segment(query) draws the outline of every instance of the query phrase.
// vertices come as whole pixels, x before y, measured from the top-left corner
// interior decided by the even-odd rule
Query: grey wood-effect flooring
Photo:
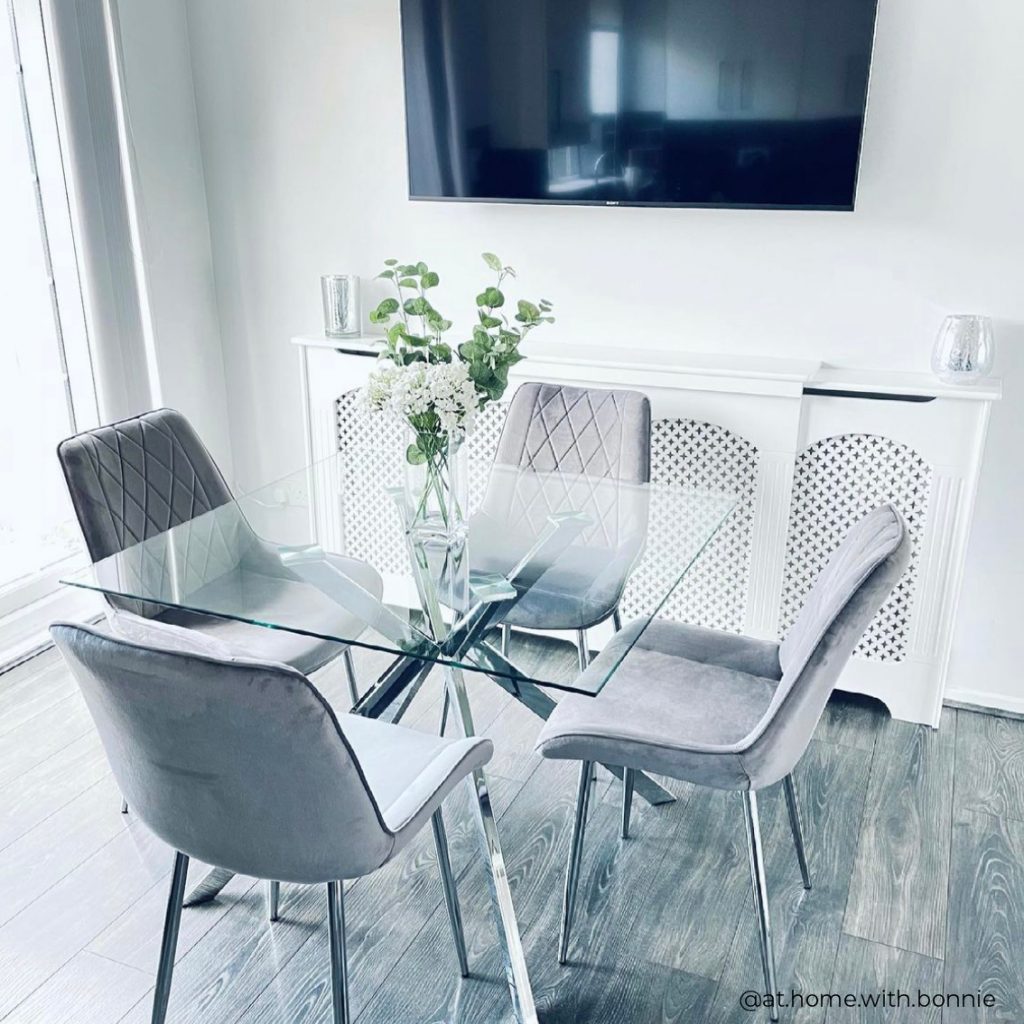
[[[815,889],[803,892],[780,794],[768,791],[761,800],[780,987],[808,993],[992,993],[997,1006],[979,1009],[806,1007],[782,1010],[783,1020],[798,1022],[1024,1022],[1024,722],[947,709],[939,732],[894,721],[872,701],[836,695],[796,775]],[[575,788],[575,765],[543,761],[531,752],[539,721],[485,679],[469,677],[477,728],[494,739],[496,750],[489,776],[541,1020],[548,1024],[677,1024],[768,1020],[739,1006],[742,992],[762,988],[739,797],[669,782],[677,803],[654,809],[635,799],[632,838],[618,839],[620,784],[604,772],[590,822],[569,965],[559,968],[555,958],[561,892]],[[139,1024],[148,1020],[172,855],[137,819],[119,814],[119,796],[81,697],[58,657],[51,652],[0,677],[0,1019],[19,1024]],[[468,795],[461,787],[445,806],[473,977],[459,980],[429,830],[381,873],[348,886],[346,897],[354,1019],[360,1024],[509,1021],[509,1004]],[[263,884],[238,876],[213,904],[184,911],[169,1019],[180,1024],[293,1024],[330,1021],[325,895],[320,888],[285,887],[281,921],[267,922]],[[431,730],[438,726],[440,682],[433,677],[416,699],[404,724]],[[558,659],[573,672],[575,652],[558,642],[516,638],[519,657]],[[346,708],[341,672],[331,668],[317,681],[329,699]],[[367,681],[383,667],[381,656],[362,651],[356,660]]]

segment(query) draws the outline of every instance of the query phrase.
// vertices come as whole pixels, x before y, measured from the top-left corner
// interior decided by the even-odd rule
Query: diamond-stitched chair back
[[[58,445],[58,454],[91,561],[98,561],[233,501],[231,493],[217,465],[187,419],[174,409],[160,409],[74,436]],[[151,616],[161,609],[142,606],[139,602],[111,599],[112,604]],[[211,529],[222,530],[221,524],[211,522]]]
[[[531,382],[522,385],[514,394],[495,454],[494,463],[543,472],[560,472],[594,478],[610,478],[626,483],[646,484],[650,478],[650,404],[646,396],[636,391],[580,388]]]

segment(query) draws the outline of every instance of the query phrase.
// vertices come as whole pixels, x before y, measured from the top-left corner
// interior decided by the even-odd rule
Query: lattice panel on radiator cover
[[[786,635],[817,576],[850,527],[859,518],[883,503],[890,502],[904,515],[913,540],[913,553],[908,569],[866,631],[854,653],[872,660],[899,662],[906,656],[909,638],[912,601],[918,578],[920,543],[924,533],[932,469],[913,449],[883,436],[864,434],[847,434],[822,439],[804,450],[797,458],[787,546],[783,596],[780,617],[780,636]]]
[[[722,426],[688,419],[661,419],[652,424],[651,469],[652,481],[704,492],[724,492],[737,495],[737,507],[670,596],[659,615],[673,620],[737,632],[743,631],[748,589],[759,455],[756,446]],[[676,522],[671,500],[659,501],[655,493],[650,513],[650,537],[646,552],[624,595],[621,607],[624,620],[650,610],[668,585],[676,560],[668,556],[686,525]]]
[[[362,402],[358,390],[351,390],[336,400],[337,448],[345,456],[342,460],[341,496],[343,500],[346,554],[365,559],[384,572],[405,573],[409,571],[407,550],[393,503],[385,492],[388,487],[403,484],[404,448],[409,440],[402,425],[385,415],[372,415]],[[506,403],[489,405],[477,418],[475,429],[467,441],[469,511],[475,510],[481,502],[497,442],[507,411]]]

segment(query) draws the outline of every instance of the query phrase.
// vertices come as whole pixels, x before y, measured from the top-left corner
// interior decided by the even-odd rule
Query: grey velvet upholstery
[[[59,457],[91,560],[97,561],[231,501],[232,494],[213,459],[186,418],[175,410],[161,409],[68,438],[57,447]]]
[[[287,606],[286,620],[300,621],[310,630],[355,637],[361,631],[359,622],[313,588],[296,586],[293,575],[283,570],[276,555],[256,537],[238,508],[220,470],[185,416],[173,409],[160,409],[71,437],[58,445],[58,455],[90,557],[98,561],[202,516],[204,542],[194,535],[184,557],[198,558],[207,574],[211,558],[218,562],[219,577],[214,585],[241,591],[238,574],[245,569],[246,607],[251,617],[273,622],[282,618],[280,608]],[[264,660],[283,662],[308,675],[325,665],[344,651],[344,645],[326,640],[114,596],[107,599],[118,610],[209,633],[234,650]],[[329,555],[343,571],[378,599],[384,586],[378,573],[365,563]],[[165,568],[149,559],[139,569],[159,573]],[[176,564],[176,572],[187,579],[189,567]]]
[[[563,474],[596,484],[582,500],[596,521],[578,546],[569,550],[503,618],[507,625],[546,630],[585,629],[608,618],[617,605],[634,562],[642,549],[644,516],[635,507],[647,497],[640,488],[602,486],[602,482],[640,485],[649,482],[651,417],[648,397],[636,391],[568,387],[541,383],[524,383],[514,394],[499,441],[479,520],[470,523],[470,549],[475,569],[506,572],[529,545],[509,542],[510,555],[494,538],[537,537],[551,509],[554,486],[550,477],[535,489],[529,486],[530,475]],[[579,482],[569,481],[566,488],[580,487]],[[514,474],[502,471],[510,467],[521,472]]]
[[[84,694],[117,781],[130,806],[157,835],[178,851],[239,873],[297,883],[317,883],[358,877],[378,869],[407,844],[461,779],[490,759],[493,747],[487,739],[449,740],[334,712],[312,684],[292,667],[232,655],[217,648],[217,640],[160,623],[132,620],[133,640],[103,629],[58,622],[50,630]]]
[[[910,538],[897,510],[884,505],[855,524],[818,578],[792,630],[782,645],[656,619],[644,630],[645,619],[630,624],[610,642],[587,671],[598,678],[640,632],[639,639],[596,698],[570,696],[562,699],[539,735],[538,750],[546,757],[599,762],[646,770],[720,789],[761,789],[787,777],[804,752],[841,671],[869,623],[906,569],[910,554]]]
[[[598,478],[608,477],[626,482],[645,483],[650,479],[650,404],[646,396],[636,391],[586,388],[531,382],[520,386],[513,396],[495,454],[495,463],[540,472],[556,471]]]

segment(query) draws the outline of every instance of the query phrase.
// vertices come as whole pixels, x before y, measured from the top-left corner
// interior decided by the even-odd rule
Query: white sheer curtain
[[[141,273],[131,217],[130,183],[123,167],[119,117],[120,90],[112,54],[111,14],[106,0],[43,0],[50,45],[50,66],[61,117],[63,158],[77,231],[78,250],[101,419],[109,421],[130,416],[160,403]]]

